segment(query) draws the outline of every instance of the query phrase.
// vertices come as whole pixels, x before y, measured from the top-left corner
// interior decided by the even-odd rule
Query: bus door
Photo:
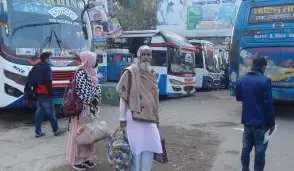
[[[103,83],[107,81],[107,54],[105,53],[101,54],[97,54],[98,62],[98,79],[99,83]]]
[[[278,98],[282,97],[286,99],[289,98],[293,98],[293,94],[285,90],[281,90],[280,88],[294,88],[294,64],[293,60],[294,52],[294,35],[293,31],[294,27],[294,18],[292,17],[294,14],[294,4],[292,0],[285,0],[283,1],[271,1],[256,3],[252,3],[252,5],[246,5],[247,16],[244,25],[245,30],[243,36],[244,44],[241,44],[239,71],[239,77],[245,74],[251,69],[252,62],[255,57],[266,57],[268,61],[266,72],[266,75],[271,78],[273,87],[273,94],[274,98]]]
[[[151,66],[153,70],[157,73],[157,78],[160,94],[161,95],[167,95],[167,57],[167,48],[165,47],[151,47],[152,51],[152,61]]]
[[[205,70],[204,65],[204,61],[203,48],[201,44],[202,43],[193,43],[193,44],[195,48],[195,64],[196,80],[196,88],[203,88],[203,80],[204,68]]]
[[[114,80],[115,76],[115,66],[114,59],[114,55],[115,54],[111,53],[107,55],[107,75],[108,73],[107,77],[108,81],[114,81],[115,79]]]

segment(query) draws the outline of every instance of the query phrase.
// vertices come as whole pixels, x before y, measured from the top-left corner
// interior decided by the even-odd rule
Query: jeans
[[[38,97],[36,105],[37,105],[37,110],[35,114],[35,124],[36,128],[35,133],[36,135],[40,135],[42,133],[41,130],[41,125],[43,118],[44,114],[46,113],[49,118],[51,125],[53,133],[59,132],[58,131],[58,123],[55,115],[55,111],[53,102],[53,98],[51,97]]]
[[[154,153],[146,151],[144,152],[142,152],[141,155],[133,155],[131,170],[132,171],[151,171],[152,169]]]
[[[243,136],[243,147],[241,157],[242,167],[242,171],[249,171],[250,159],[250,154],[252,150],[252,149],[254,145],[255,151],[255,156],[254,171],[262,171],[264,170],[265,162],[265,154],[268,144],[269,143],[263,144],[263,142],[265,133],[268,129],[264,127],[251,127],[245,126]]]

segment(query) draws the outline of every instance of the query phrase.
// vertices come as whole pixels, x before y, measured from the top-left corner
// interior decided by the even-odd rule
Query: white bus
[[[208,41],[200,40],[190,40],[190,43],[194,46],[196,51],[195,53],[196,83],[196,88],[205,89],[218,89],[220,85],[220,73],[219,62],[216,55],[215,54],[215,45],[212,43]]]
[[[76,54],[85,50],[90,50],[92,32],[88,15],[85,9],[85,4],[81,1],[74,0],[60,1],[53,0],[49,1],[39,0],[1,0],[0,8],[2,12],[1,15],[7,15],[0,18],[6,21],[0,21],[1,25],[0,44],[0,80],[0,94],[1,98],[0,103],[0,108],[16,108],[25,107],[23,101],[23,94],[24,86],[26,82],[28,73],[34,64],[39,63],[38,52],[43,51],[52,51],[53,55],[52,62],[53,82],[55,104],[62,104],[64,90],[67,85],[80,64],[80,60]]]
[[[159,88],[159,92],[161,96],[170,96],[168,97],[184,96],[192,94],[195,92],[195,84],[196,79],[194,69],[194,49],[187,39],[176,34],[172,32],[163,31],[155,30],[143,30],[139,31],[124,31],[120,37],[115,40],[114,45],[116,48],[127,49],[132,53],[136,55],[139,47],[143,45],[149,45],[152,50],[152,67],[157,74]]]

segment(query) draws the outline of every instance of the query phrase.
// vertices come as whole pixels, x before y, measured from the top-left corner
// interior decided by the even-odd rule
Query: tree
[[[144,30],[155,29],[157,21],[156,16],[157,11],[156,4],[156,0],[116,0],[115,4],[116,14],[120,22],[123,29],[124,30]]]

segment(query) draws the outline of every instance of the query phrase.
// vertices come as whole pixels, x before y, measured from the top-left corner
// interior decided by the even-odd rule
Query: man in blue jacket
[[[236,92],[236,97],[237,101],[242,101],[242,124],[244,124],[243,145],[241,158],[242,166],[242,171],[249,171],[250,154],[254,145],[255,151],[255,156],[254,171],[263,171],[265,164],[265,154],[267,147],[267,143],[263,144],[265,132],[269,130],[272,132],[274,130],[275,122],[275,116],[274,112],[272,94],[271,85],[271,81],[268,77],[264,76],[264,74],[267,64],[267,60],[264,58],[256,58],[253,60],[253,64],[251,72],[242,77],[237,81]]]
[[[35,135],[36,139],[45,135],[45,133],[41,132],[41,123],[43,119],[43,117],[45,113],[48,115],[54,135],[57,136],[62,134],[66,132],[66,129],[58,127],[57,119],[56,119],[53,101],[52,80],[52,71],[50,65],[50,59],[53,53],[49,52],[43,52],[40,56],[41,62],[34,66],[30,72],[28,77],[28,81],[26,85],[25,91],[31,87],[33,87],[35,93],[37,97],[37,110],[35,116],[35,127],[36,125]]]

